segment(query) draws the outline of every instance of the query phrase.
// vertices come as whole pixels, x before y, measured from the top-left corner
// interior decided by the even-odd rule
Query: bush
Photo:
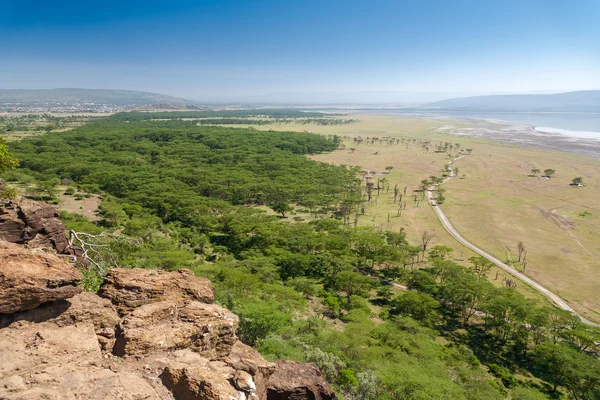
[[[18,191],[14,188],[9,188],[7,187],[0,191],[0,199],[3,200],[15,200],[18,196]]]
[[[488,364],[489,371],[496,377],[500,378],[505,387],[510,388],[517,386],[518,382],[512,373],[506,368],[496,364]]]

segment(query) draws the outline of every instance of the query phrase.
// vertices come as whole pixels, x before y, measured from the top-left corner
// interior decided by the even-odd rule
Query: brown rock
[[[111,351],[114,345],[116,328],[121,320],[111,302],[107,299],[101,298],[94,293],[84,292],[66,300],[60,300],[44,304],[34,309],[15,313],[3,316],[0,316],[0,328],[4,328],[17,321],[40,322],[53,322],[59,327],[71,325],[78,323],[90,322],[94,325],[95,331],[102,349],[106,351]]]
[[[235,372],[230,368],[224,367],[220,365],[214,365],[209,363],[202,365],[174,364],[166,367],[162,375],[161,374],[163,384],[171,391],[177,400],[246,400],[246,394],[242,391],[238,390],[229,382]]]
[[[123,320],[115,348],[115,354],[120,355],[139,355],[158,350],[172,350],[189,348],[210,359],[217,359],[225,357],[229,354],[233,345],[237,339],[235,335],[239,320],[237,316],[224,308],[213,304],[206,304],[195,301],[184,303],[175,303],[167,301],[157,303],[147,304],[136,309]]]
[[[0,239],[13,243],[22,244],[27,244],[31,247],[36,248],[50,248],[54,249],[58,252],[62,252],[67,249],[68,243],[65,232],[65,227],[59,219],[59,214],[53,207],[45,203],[28,200],[22,200],[17,202],[11,202],[4,204],[0,207]]]
[[[185,269],[169,272],[159,270],[139,269],[126,269],[119,268],[109,271],[98,294],[112,301],[121,315],[125,314],[140,306],[155,302],[165,301],[178,302],[186,300],[194,300],[206,303],[212,303],[214,299],[214,290],[210,281],[204,278],[196,277],[192,271]]]
[[[337,399],[335,394],[323,378],[317,366],[310,364],[291,361],[281,361],[277,363],[275,371],[268,380],[268,392],[267,396],[268,400],[286,400],[290,399],[297,400],[328,400]]]
[[[235,370],[247,372],[252,378],[255,386],[254,392],[258,399],[267,399],[267,382],[275,370],[275,363],[268,362],[253,348],[244,344],[238,340],[233,346],[229,355],[224,361]],[[241,390],[245,390],[240,387]]]
[[[0,313],[11,313],[22,310],[32,309],[43,303],[72,297],[82,291],[81,287],[77,286],[77,282],[83,278],[80,272],[66,261],[52,254],[34,253],[17,245],[5,242],[0,242]]]
[[[24,322],[17,322],[10,327],[3,329],[0,338],[0,349],[2,349],[2,363],[0,363],[0,399],[56,399],[64,400],[87,399],[95,400],[118,399],[140,400],[145,399],[159,400],[161,398],[151,386],[140,377],[130,372],[115,373],[100,366],[101,355],[93,325],[89,323],[59,327],[55,323],[47,322],[35,324]]]

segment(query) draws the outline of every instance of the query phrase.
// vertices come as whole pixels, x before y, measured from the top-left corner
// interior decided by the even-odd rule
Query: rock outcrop
[[[214,299],[214,288],[208,279],[196,277],[192,271],[184,269],[173,272],[144,269],[126,269],[119,268],[109,271],[98,293],[102,297],[109,299],[113,302],[122,316],[143,305],[163,301],[179,302],[189,300],[195,300],[205,303],[212,303]]]
[[[275,364],[265,361],[261,355],[253,348],[244,344],[240,341],[236,341],[232,347],[231,351],[225,361],[229,365],[238,371],[243,371],[247,373],[252,377],[255,387],[255,392],[258,398],[262,399],[267,398],[267,384],[270,377],[275,370]]]
[[[4,314],[0,316],[0,399],[131,399],[221,400],[334,399],[334,394],[324,381],[316,367],[308,364],[285,362],[276,364],[265,361],[256,350],[240,342],[235,335],[239,317],[213,303],[213,287],[208,280],[196,277],[188,270],[169,272],[132,269],[111,271],[103,285],[99,295],[81,292],[75,284],[81,277],[76,269],[61,258],[51,255],[34,253],[17,245],[0,242],[0,305]]]
[[[238,324],[238,317],[220,306],[193,301],[186,303],[179,303],[165,301],[143,305],[136,309],[129,315],[125,317],[121,325],[121,332],[117,339],[115,350],[116,355],[141,355],[157,350],[174,350],[188,348],[211,360],[219,359],[226,356],[231,352],[231,348],[237,339],[235,334]]]
[[[25,199],[18,201],[13,201],[6,203],[0,205],[0,239],[11,243],[26,244],[30,247],[35,248],[44,248],[53,249],[60,253],[67,251],[68,243],[64,226],[60,220],[58,212],[51,206],[45,203]]]
[[[82,278],[81,273],[68,262],[55,255],[40,252],[36,253],[29,251],[18,245],[0,241],[0,313],[12,313],[22,310],[32,309],[46,302],[70,298],[82,291],[81,287],[76,285]]]
[[[87,323],[61,327],[57,327],[54,323],[46,322],[35,324],[20,321],[0,331],[0,349],[2,349],[2,363],[0,363],[0,399],[18,399],[89,399],[93,400],[118,399],[140,400],[145,399],[159,400],[163,398],[145,379],[133,372],[122,372],[116,373],[102,366],[102,355],[97,343],[93,324]]]
[[[324,379],[319,370],[315,365],[291,361],[281,361],[277,363],[275,372],[269,377],[267,398],[270,400],[283,400],[287,399],[300,400],[308,399],[321,400],[331,400],[336,398],[335,394]]]

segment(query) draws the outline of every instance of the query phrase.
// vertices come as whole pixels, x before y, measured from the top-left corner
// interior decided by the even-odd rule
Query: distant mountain
[[[134,107],[147,106],[156,104],[175,105],[183,105],[197,103],[193,101],[155,93],[126,90],[94,89],[64,88],[59,89],[37,90],[11,89],[0,89],[0,106],[9,106],[13,105],[35,107],[49,107],[83,105],[102,105],[124,107]]]
[[[498,95],[480,96],[448,99],[428,104],[428,107],[442,108],[448,110],[496,111],[509,112],[600,112],[600,90],[591,90],[589,91],[580,91],[552,94],[508,95]]]

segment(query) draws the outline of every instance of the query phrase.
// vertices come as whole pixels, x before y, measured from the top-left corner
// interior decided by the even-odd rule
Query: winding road
[[[432,206],[438,218],[448,233],[463,245],[492,262],[500,268],[517,278],[526,283],[533,288],[543,294],[557,305],[560,309],[568,311],[577,316],[583,323],[594,326],[600,326],[578,314],[565,300],[550,291],[534,280],[504,263],[497,258],[471,243],[462,236],[453,226],[441,208],[435,200],[433,192],[438,185],[434,185],[428,188],[427,193],[428,201]],[[445,183],[454,177],[454,171],[451,166],[454,162],[466,156],[467,155],[461,155],[447,164],[447,169],[449,172],[449,177],[444,180],[441,184]]]

